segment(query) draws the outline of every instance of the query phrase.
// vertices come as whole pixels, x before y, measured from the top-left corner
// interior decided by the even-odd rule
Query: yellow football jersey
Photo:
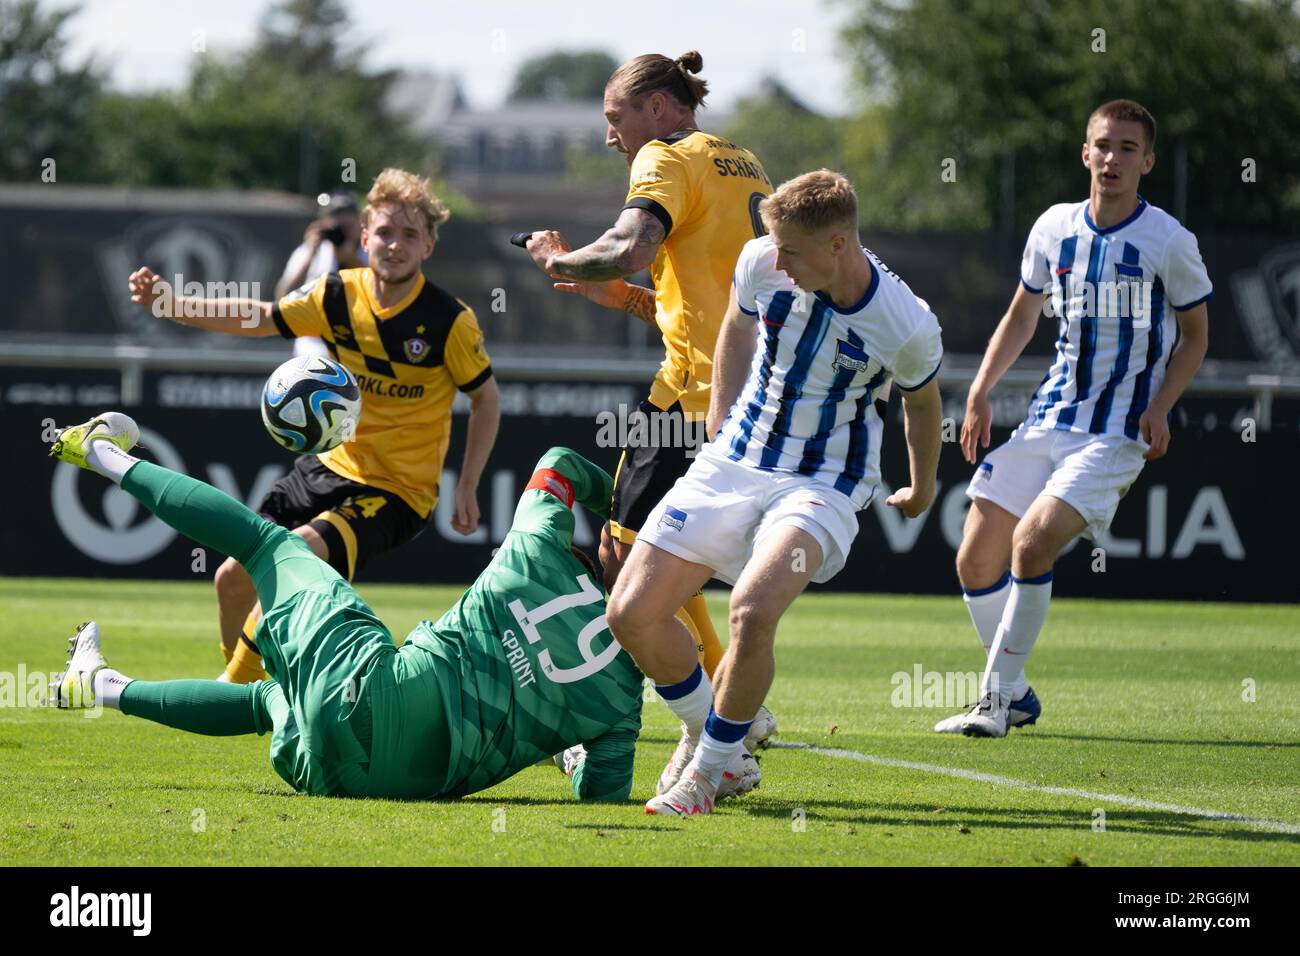
[[[355,439],[318,456],[329,469],[346,478],[397,494],[423,516],[428,515],[436,501],[438,483],[450,438],[451,410],[456,389],[472,392],[493,375],[481,332],[472,309],[419,275],[412,293],[391,308],[380,309],[373,298],[371,269],[363,268],[328,274],[272,305],[272,317],[284,337],[314,336],[322,339],[333,357],[353,373],[361,387],[362,413]]]
[[[708,408],[713,352],[727,304],[736,261],[745,242],[766,233],[756,207],[774,188],[756,156],[745,148],[702,131],[692,131],[650,141],[638,151],[631,166],[629,191],[625,208],[641,208],[659,218],[667,234],[650,268],[656,292],[656,318],[667,353],[651,389],[650,402],[665,410],[679,400],[684,411],[704,413]]]

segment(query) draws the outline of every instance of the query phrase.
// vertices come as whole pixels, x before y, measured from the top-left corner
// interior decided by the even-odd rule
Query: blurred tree
[[[619,64],[612,56],[600,51],[565,52],[557,51],[527,60],[519,67],[507,98],[511,101],[543,99],[602,99],[606,83]]]
[[[373,177],[385,166],[399,166],[432,175],[438,171],[438,149],[385,107],[385,94],[395,73],[365,70],[361,64],[366,47],[350,42],[351,27],[341,5],[333,0],[286,0],[269,8],[254,46],[231,57],[199,51],[184,90],[139,95],[110,92],[99,96],[89,122],[96,160],[80,181],[199,188],[273,188],[310,195],[343,187],[364,195]],[[456,213],[473,213],[471,205],[435,179],[435,187]]]
[[[289,72],[302,76],[325,76],[338,69],[359,69],[359,60],[364,48],[347,48],[344,37],[350,26],[346,11],[338,0],[283,0],[269,8],[262,18],[258,51],[264,57],[278,62]]]
[[[104,80],[104,70],[90,59],[69,67],[64,63],[68,40],[62,35],[67,21],[78,12],[76,7],[42,12],[36,0],[0,0],[0,180],[41,182],[44,159],[55,158],[57,179],[73,178],[86,167],[95,150],[86,132],[95,96]]]
[[[1300,209],[1300,10],[1291,2],[1113,0],[1102,8],[1050,0],[858,0],[842,35],[859,79],[875,103],[870,121],[848,127],[845,169],[870,199],[863,212],[877,224],[896,229],[997,227],[1022,233],[1045,206],[1085,195],[1087,179],[1078,159],[1087,117],[1101,102],[1118,97],[1134,98],[1152,110],[1159,126],[1156,167],[1144,182],[1143,194],[1197,229],[1294,228]],[[1255,181],[1243,181],[1243,163],[1254,159]],[[950,160],[955,182],[943,181],[944,160]]]
[[[819,168],[841,169],[843,162],[843,119],[819,115],[804,105],[775,79],[767,78],[762,81],[758,94],[740,100],[720,133],[755,153],[775,185],[804,172]]]

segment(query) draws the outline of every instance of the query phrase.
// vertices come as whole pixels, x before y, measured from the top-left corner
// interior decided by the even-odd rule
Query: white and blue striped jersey
[[[1032,397],[1025,423],[1029,425],[1096,434],[1120,434],[1139,441],[1139,418],[1160,386],[1179,334],[1175,311],[1185,311],[1211,298],[1212,287],[1193,235],[1164,211],[1141,200],[1136,211],[1122,222],[1101,230],[1092,222],[1088,200],[1051,206],[1034,224],[1022,255],[1021,282],[1030,293],[1046,293],[1059,326],[1055,360]]]
[[[940,326],[928,306],[873,254],[864,248],[873,274],[862,300],[847,308],[837,307],[824,292],[808,293],[798,288],[784,271],[776,269],[777,250],[769,236],[748,241],[739,256],[734,280],[739,308],[756,319],[757,346],[748,377],[715,441],[708,447],[757,469],[806,475],[848,496],[857,509],[867,505],[879,480],[879,455],[882,423],[873,406],[873,397],[889,378],[908,391],[922,387],[937,373],[942,357]]]

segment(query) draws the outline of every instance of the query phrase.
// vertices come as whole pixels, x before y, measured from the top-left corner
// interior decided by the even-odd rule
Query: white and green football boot
[[[108,667],[101,651],[99,629],[95,622],[89,621],[79,626],[76,633],[68,641],[70,647],[67,668],[55,678],[49,703],[60,709],[88,709],[96,706],[96,696],[94,690],[95,675]]]
[[[86,462],[86,454],[93,441],[109,441],[124,452],[128,452],[138,444],[140,436],[139,428],[131,417],[119,412],[109,411],[100,414],[83,424],[62,429],[51,446],[50,455],[85,469],[89,467]]]

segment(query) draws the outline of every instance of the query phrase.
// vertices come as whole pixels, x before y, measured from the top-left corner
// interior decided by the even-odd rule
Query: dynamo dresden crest
[[[1240,322],[1257,360],[1287,374],[1300,373],[1300,244],[1293,243],[1272,248],[1261,257],[1257,267],[1240,270],[1231,276],[1231,287]]]
[[[418,363],[424,360],[429,351],[429,344],[424,340],[418,337],[406,340],[403,344],[404,352],[407,359],[413,363]]]

